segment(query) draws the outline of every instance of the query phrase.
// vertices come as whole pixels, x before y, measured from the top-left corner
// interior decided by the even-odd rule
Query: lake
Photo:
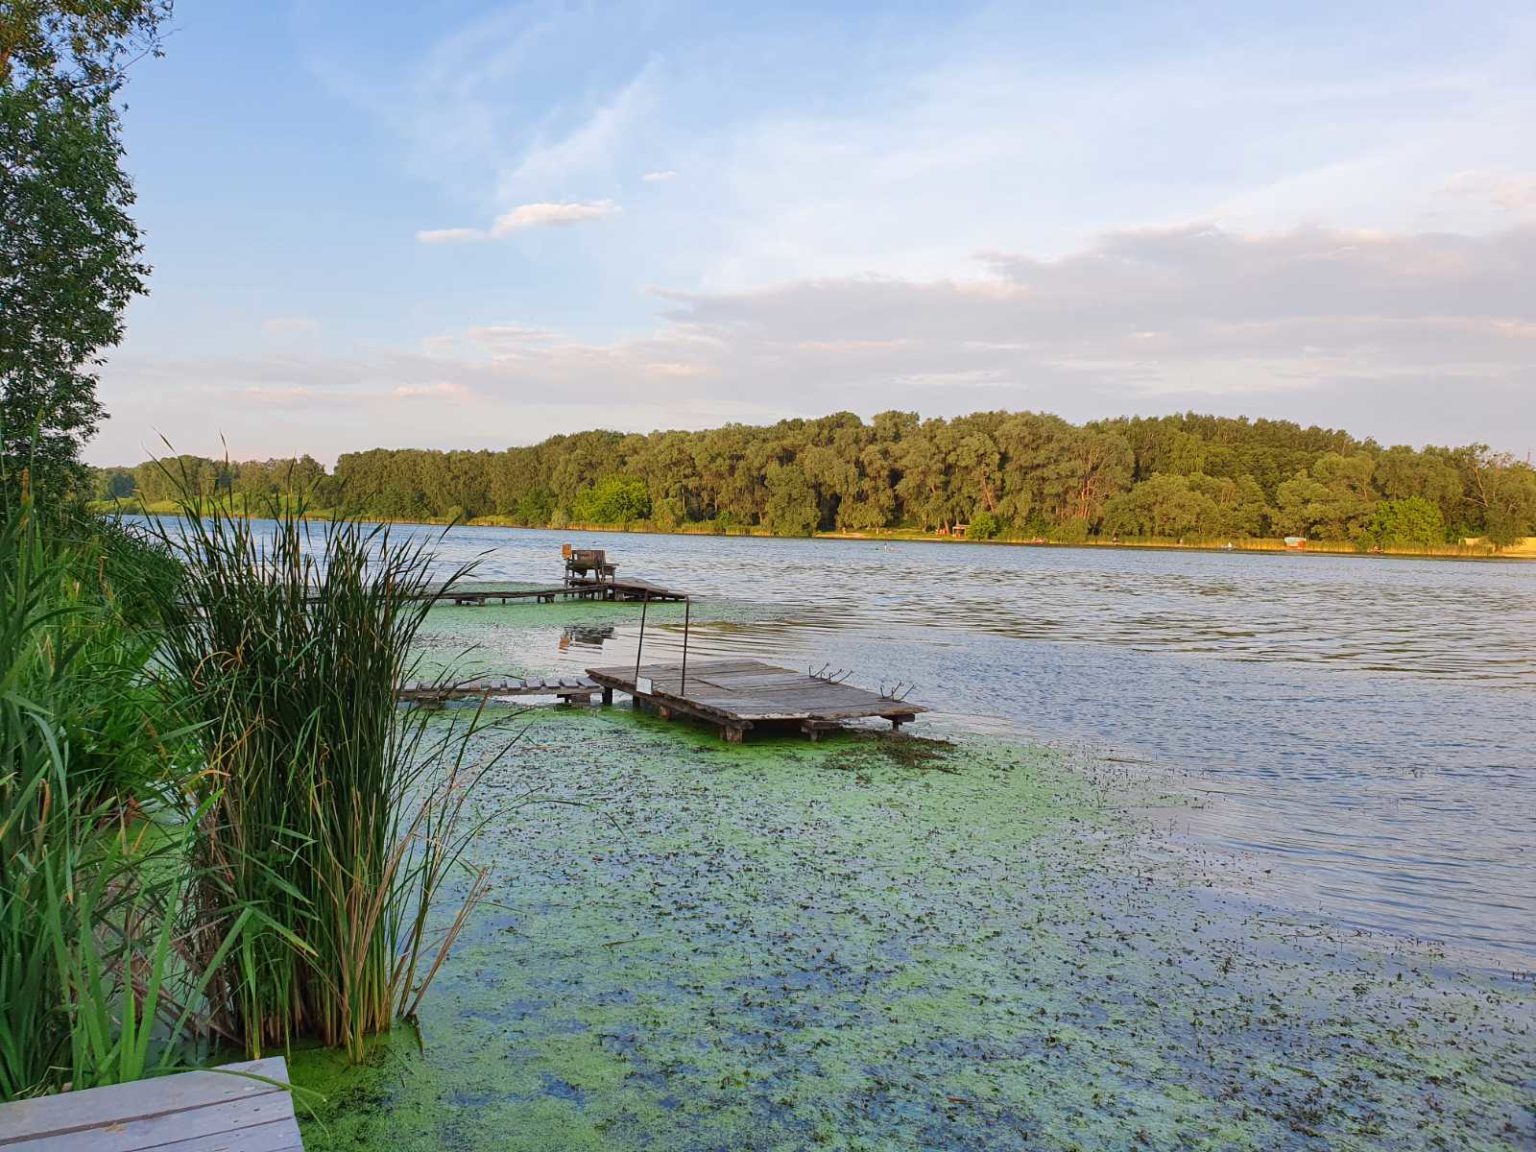
[[[1260,897],[1345,925],[1427,939],[1496,967],[1528,971],[1536,955],[1536,565],[1327,556],[549,532],[470,527],[452,529],[438,546],[444,565],[478,559],[475,580],[558,582],[561,542],[607,547],[620,572],[693,593],[690,659],[751,654],[797,667],[832,664],[866,687],[915,682],[912,698],[935,708],[913,731],[1022,737],[1081,748],[1136,772],[1174,775],[1206,802],[1162,817],[1173,834],[1212,851]],[[475,660],[498,672],[567,672],[634,659],[640,608],[626,605],[524,606],[435,610],[440,644],[479,646]],[[675,658],[682,650],[682,608],[654,605],[647,613],[646,658]],[[395,533],[438,535],[441,529],[401,526]]]
[[[766,734],[732,746],[705,729],[613,708],[490,708],[468,751],[478,782],[465,798],[484,890],[411,1026],[376,1041],[361,1064],[307,1044],[290,1053],[294,1083],[319,1094],[302,1127],[311,1152],[708,1149],[886,1148],[1295,1150],[1529,1147],[1536,1138],[1535,957],[1536,752],[1527,723],[1536,686],[1536,566],[1337,557],[542,532],[400,526],[390,531],[432,543],[443,571],[475,561],[477,582],[555,584],[562,542],[608,548],[621,573],[692,592],[692,605],[588,602],[432,607],[416,640],[424,671],[546,676],[635,660],[755,656],[797,667],[832,667],[870,688],[901,686],[933,709],[897,739],[861,732],[819,742]],[[458,874],[432,920],[445,928],[469,879]],[[451,707],[430,720],[443,733],[473,712]]]

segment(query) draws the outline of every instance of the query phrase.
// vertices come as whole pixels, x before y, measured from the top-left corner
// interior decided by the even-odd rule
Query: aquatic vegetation
[[[817,745],[775,740],[729,749],[705,734],[616,711],[533,711],[517,762],[491,772],[474,804],[488,822],[473,851],[488,867],[489,893],[421,1011],[419,1048],[398,1039],[355,1070],[322,1053],[295,1054],[296,1079],[329,1095],[304,1135],[310,1149],[395,1148],[1351,1148],[1514,1147],[1536,1135],[1530,1100],[1536,1072],[1536,995],[1494,974],[1444,970],[1439,961],[1369,937],[1346,939],[1206,885],[1181,854],[1139,835],[1135,823],[1061,753],[973,739],[955,745],[862,733]]]
[[[0,1101],[58,1089],[64,1083],[83,1088],[138,1078],[175,1062],[196,1020],[192,1005],[200,970],[187,964],[178,930],[188,884],[176,865],[184,859],[185,838],[157,822],[185,773],[186,732],[143,672],[155,642],[126,625],[105,585],[112,558],[90,543],[49,540],[29,503],[17,509],[0,506]]]
[[[217,1030],[256,1057],[267,1046],[310,1034],[360,1057],[365,1039],[412,1013],[463,921],[453,917],[429,933],[428,914],[459,858],[469,828],[462,820],[469,775],[464,753],[477,722],[430,726],[424,713],[398,710],[395,685],[419,677],[413,643],[431,604],[422,594],[434,586],[428,544],[392,542],[387,530],[343,519],[315,526],[303,519],[303,507],[276,506],[270,532],[223,507],[189,495],[183,520],[161,531],[164,546],[184,564],[185,576],[160,605],[166,625],[164,652],[201,724],[197,734],[206,763],[192,798],[206,810],[196,823],[199,894],[195,936],[213,950],[237,914],[250,919],[210,986],[208,1013]],[[481,894],[476,878],[458,895],[462,910]]]

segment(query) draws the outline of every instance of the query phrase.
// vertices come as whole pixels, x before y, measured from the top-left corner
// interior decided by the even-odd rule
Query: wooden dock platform
[[[126,1152],[302,1152],[302,1143],[289,1090],[286,1063],[280,1056],[262,1060],[229,1065],[222,1069],[190,1072],[133,1082],[0,1104],[0,1148],[7,1152]]]
[[[838,730],[845,721],[874,717],[889,720],[896,729],[926,709],[922,706],[840,682],[751,660],[694,662],[685,668],[680,664],[652,664],[635,666],[588,668],[587,675],[602,688],[604,704],[611,704],[615,690],[630,695],[637,707],[665,718],[684,715],[714,725],[729,742],[741,742],[747,731],[759,728],[799,730],[814,740],[823,732]]]
[[[553,696],[568,704],[590,704],[594,695],[601,691],[601,685],[587,677],[543,678],[481,678],[446,684],[429,681],[409,681],[397,689],[397,699],[433,708],[452,700],[487,699],[504,697]]]
[[[421,598],[430,599],[435,603],[482,606],[492,602],[503,603],[529,601],[540,603],[554,603],[558,600],[578,600],[620,602],[680,602],[687,599],[687,593],[657,585],[644,580],[628,579],[624,580],[577,580],[555,586],[517,589],[501,589],[464,585],[447,590],[425,593]]]

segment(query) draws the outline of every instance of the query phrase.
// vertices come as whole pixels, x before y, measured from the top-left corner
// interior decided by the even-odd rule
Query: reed
[[[243,510],[190,496],[179,521],[161,523],[162,541],[184,566],[182,584],[160,604],[167,625],[164,658],[178,673],[199,718],[204,767],[193,798],[205,807],[197,831],[198,923],[210,950],[227,938],[236,909],[254,916],[208,986],[212,1019],[253,1055],[307,1034],[360,1058],[366,1038],[411,1013],[483,888],[483,874],[470,872],[458,914],[441,923],[432,915],[472,833],[463,807],[472,776],[465,758],[480,715],[462,723],[398,709],[395,690],[404,679],[422,679],[412,645],[431,602],[420,595],[434,585],[428,543],[396,541],[385,528],[347,519],[308,521],[301,506],[273,503],[265,525]],[[467,566],[449,575],[449,586],[468,572]]]
[[[139,1078],[180,1061],[185,1040],[198,1031],[202,981],[189,960],[182,920],[187,906],[186,837],[179,830],[176,779],[187,737],[145,671],[154,639],[130,628],[101,591],[101,552],[63,548],[45,537],[31,506],[0,508],[0,1099],[12,1099],[65,1086],[84,1087]],[[224,950],[247,921],[233,917]]]

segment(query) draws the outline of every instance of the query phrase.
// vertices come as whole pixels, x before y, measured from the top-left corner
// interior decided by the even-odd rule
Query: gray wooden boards
[[[397,699],[406,702],[434,705],[455,699],[465,699],[536,696],[555,696],[568,703],[576,701],[590,702],[590,697],[600,690],[600,685],[586,676],[557,678],[481,678],[446,684],[429,681],[409,681],[397,688]]]
[[[112,1086],[36,1098],[0,1105],[0,1152],[196,1152],[301,1152],[302,1144],[291,1098],[285,1061],[280,1056]]]
[[[641,707],[665,716],[677,712],[718,724],[729,739],[739,739],[742,732],[760,724],[795,725],[812,737],[846,720],[880,716],[898,725],[927,710],[922,706],[849,685],[752,660],[695,662],[685,669],[679,664],[588,668],[588,676],[605,689],[605,699],[615,690],[630,694]]]

